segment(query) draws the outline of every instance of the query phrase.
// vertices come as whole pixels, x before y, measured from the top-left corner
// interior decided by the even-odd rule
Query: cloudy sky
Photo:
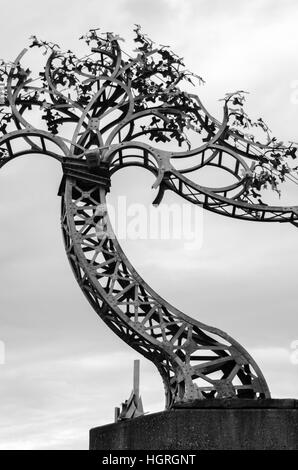
[[[64,251],[59,223],[60,200],[56,195],[62,171],[56,162],[40,155],[17,160],[0,171],[0,340],[5,346],[5,361],[0,367],[0,449],[87,449],[89,428],[113,421],[113,408],[129,395],[132,381],[132,363],[139,356],[112,333],[98,318],[80,291],[72,274]],[[221,116],[221,98],[227,93],[241,88],[250,92],[247,105],[252,116],[262,116],[274,133],[282,139],[298,140],[298,101],[294,90],[298,85],[298,34],[297,30],[298,6],[296,0],[252,0],[248,1],[224,0],[100,0],[72,1],[11,0],[3,3],[1,10],[0,56],[7,60],[14,59],[32,34],[58,43],[64,48],[76,50],[82,47],[77,38],[90,28],[97,27],[131,38],[132,25],[138,22],[155,42],[168,45],[184,58],[188,68],[204,77],[206,84],[197,91],[214,115]],[[262,368],[274,397],[298,397],[298,366],[291,361],[291,343],[298,339],[298,321],[296,316],[298,263],[297,230],[292,226],[235,221],[204,212],[203,243],[185,251],[184,241],[123,240],[122,244],[130,259],[149,284],[175,306],[199,320],[227,331],[248,349]],[[114,176],[110,201],[114,203],[119,195],[127,195],[129,202],[137,201],[149,205],[154,198],[151,175],[127,170]],[[163,384],[154,367],[141,356],[141,390],[145,409],[150,412],[164,409]],[[298,204],[298,189],[290,186],[286,188],[285,202]],[[172,194],[165,202],[177,201]]]

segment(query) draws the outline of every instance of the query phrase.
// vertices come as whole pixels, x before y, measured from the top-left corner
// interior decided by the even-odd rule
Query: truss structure
[[[36,81],[21,64],[26,49],[10,64],[2,63],[2,106],[0,126],[0,166],[22,155],[36,153],[49,155],[62,163],[63,177],[59,191],[61,198],[61,222],[66,252],[74,274],[81,289],[96,312],[107,325],[130,346],[155,364],[164,381],[167,408],[178,402],[199,399],[234,398],[269,398],[270,393],[262,372],[247,351],[224,331],[206,325],[186,315],[172,306],[151,289],[135,270],[123,252],[112,229],[106,209],[106,196],[111,184],[111,175],[125,167],[133,165],[145,168],[156,176],[154,187],[159,189],[155,204],[160,202],[166,190],[173,191],[191,203],[200,205],[209,211],[235,218],[266,222],[288,222],[298,226],[298,207],[272,206],[254,202],[256,187],[259,191],[267,183],[273,184],[280,169],[282,177],[289,172],[284,159],[295,154],[296,148],[272,140],[264,144],[257,143],[231,124],[231,120],[244,121],[246,115],[230,106],[241,103],[241,92],[225,97],[222,123],[212,117],[198,97],[181,90],[178,85],[184,79],[190,79],[191,74],[181,69],[182,61],[163,46],[157,47],[136,27],[137,56],[133,58],[125,55],[120,46],[120,38],[110,33],[101,35],[94,29],[83,38],[91,48],[90,54],[79,59],[72,52],[63,53],[53,44],[33,38],[32,46],[43,49],[49,55],[44,70]],[[206,167],[214,167],[230,174],[235,179],[231,185],[217,188],[199,185],[189,178]],[[36,116],[39,111],[47,126],[46,130],[32,124],[29,116]],[[201,143],[192,147],[187,131],[201,137]],[[173,141],[183,148],[178,151],[169,151],[167,145]],[[181,168],[176,165],[190,160],[194,163]]]

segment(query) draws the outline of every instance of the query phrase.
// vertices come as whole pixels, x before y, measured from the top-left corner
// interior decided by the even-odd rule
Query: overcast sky
[[[6,346],[6,362],[0,366],[0,449],[83,449],[88,447],[89,428],[113,421],[113,408],[128,397],[131,389],[133,359],[141,357],[141,391],[145,410],[150,412],[164,409],[163,384],[154,367],[114,335],[96,315],[82,294],[71,272],[64,250],[59,222],[60,201],[56,195],[61,176],[59,164],[46,157],[30,156],[11,163],[0,172],[0,339]],[[221,115],[221,99],[226,92],[242,89],[249,91],[248,108],[254,117],[262,116],[276,135],[282,139],[298,140],[298,105],[293,97],[295,82],[298,78],[298,34],[297,30],[298,6],[297,1],[259,0],[152,0],[72,1],[10,0],[1,4],[0,58],[14,59],[32,34],[74,50],[82,47],[77,38],[90,28],[97,27],[131,38],[132,25],[138,22],[156,43],[167,44],[184,58],[188,68],[204,77],[207,84],[197,90],[207,106],[217,116]],[[261,367],[274,397],[298,397],[298,366],[290,362],[291,343],[298,338],[297,304],[298,234],[294,227],[280,224],[260,224],[232,220],[204,212],[203,245],[184,250],[184,241],[123,241],[122,245],[134,265],[150,285],[174,305],[195,318],[226,331],[248,349]],[[114,176],[110,201],[116,201],[118,195],[128,195],[128,200],[149,203],[154,199],[154,191],[150,189],[153,179],[142,171],[127,170]],[[298,188],[288,186],[285,201],[298,204]],[[175,195],[168,195],[165,202],[176,201]]]

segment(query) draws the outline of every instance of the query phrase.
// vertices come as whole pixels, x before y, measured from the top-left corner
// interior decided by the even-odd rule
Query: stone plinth
[[[298,400],[288,399],[276,399],[254,400],[245,399],[241,400],[208,400],[176,405],[174,409],[146,415],[133,419],[90,429],[90,450],[96,450],[196,450],[216,450],[241,449],[256,450],[281,449],[298,450]]]

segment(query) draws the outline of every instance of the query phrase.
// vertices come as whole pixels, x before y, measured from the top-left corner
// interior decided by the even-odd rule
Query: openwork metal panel
[[[176,402],[196,399],[237,398],[266,398],[271,396],[262,373],[252,358],[243,347],[223,331],[206,325],[177,310],[153,291],[137,273],[123,252],[113,232],[106,208],[106,196],[111,184],[110,176],[126,166],[139,166],[152,172],[157,177],[153,187],[160,189],[154,203],[158,205],[166,191],[173,191],[188,201],[213,212],[235,218],[256,221],[298,223],[297,207],[270,206],[262,202],[260,192],[268,185],[278,191],[278,184],[287,178],[296,178],[289,164],[296,156],[295,144],[286,145],[269,136],[268,128],[262,120],[253,123],[245,113],[243,106],[244,95],[241,91],[227,96],[223,102],[223,117],[221,123],[209,114],[198,97],[185,91],[181,86],[185,81],[202,80],[185,70],[181,59],[164,46],[158,47],[135,27],[137,50],[134,58],[121,51],[120,38],[110,33],[101,34],[95,29],[82,38],[92,49],[84,58],[78,58],[71,52],[62,53],[57,45],[33,38],[31,46],[39,48],[48,56],[44,71],[35,79],[21,64],[25,49],[13,63],[1,65],[1,76],[4,83],[0,124],[0,166],[23,154],[42,153],[57,159],[62,163],[63,177],[59,191],[61,198],[61,222],[66,252],[77,282],[95,311],[112,330],[129,345],[156,365],[164,381],[167,408]],[[207,187],[194,182],[193,175],[208,167],[224,171],[233,178],[233,183],[224,187]],[[261,129],[267,136],[266,144],[259,143],[246,132],[249,127]],[[31,125],[30,117],[39,113],[47,129]],[[168,148],[174,141],[180,149],[173,151]],[[198,145],[191,145],[191,137],[196,142],[200,140]]]

